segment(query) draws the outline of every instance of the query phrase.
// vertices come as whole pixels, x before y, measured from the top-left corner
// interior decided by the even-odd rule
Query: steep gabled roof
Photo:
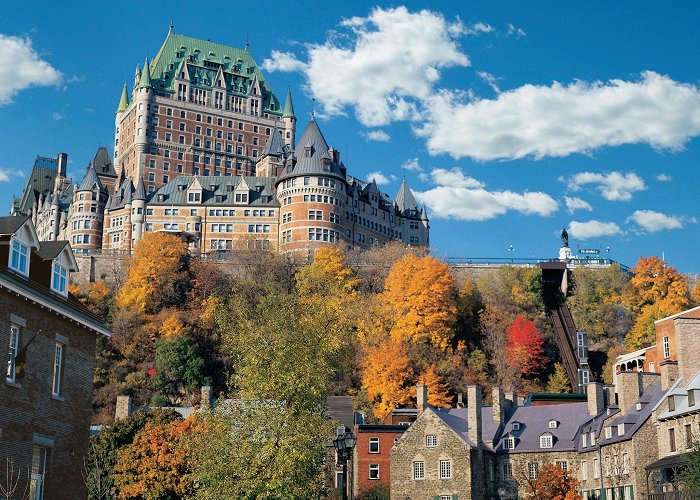
[[[408,186],[406,181],[404,177],[401,185],[399,190],[395,198],[395,202],[398,207],[399,211],[403,213],[408,210],[417,210],[418,208],[417,204],[412,192]]]
[[[0,235],[10,235],[15,233],[30,217],[28,216],[5,216],[0,218]]]
[[[282,135],[282,131],[275,126],[270,137],[267,141],[263,149],[261,154],[261,158],[263,158],[270,155],[275,156],[280,156],[280,157],[284,155],[284,148],[285,144]]]
[[[297,160],[296,164],[291,172],[285,172],[279,179],[302,175],[317,175],[334,176],[346,182],[345,174],[343,174],[339,165],[329,157],[329,147],[316,121],[311,119],[299,140],[295,153]]]
[[[104,146],[99,146],[93,158],[92,163],[98,176],[103,177],[111,177],[115,178],[118,176],[109,153]]]
[[[52,158],[37,156],[31,173],[28,179],[20,198],[15,200],[13,207],[13,212],[18,214],[27,215],[31,213],[33,204],[38,202],[41,194],[46,194],[52,191],[58,171],[58,159]]]
[[[90,165],[82,181],[77,190],[77,192],[84,191],[92,191],[96,188],[100,191],[106,193],[107,191],[105,187],[102,184],[98,176],[92,163]]]
[[[290,117],[295,119],[295,115],[292,100],[291,94],[291,90],[288,86],[288,91],[287,93],[286,100],[282,116],[284,118]]]

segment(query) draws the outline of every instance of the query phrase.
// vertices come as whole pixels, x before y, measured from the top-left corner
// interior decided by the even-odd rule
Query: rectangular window
[[[416,461],[414,462],[413,463],[413,479],[416,480],[423,480],[425,476],[425,471],[424,462],[422,461]]]
[[[28,260],[29,250],[28,246],[21,243],[13,238],[11,247],[10,264],[10,268],[22,274],[27,275],[28,273]]]
[[[451,479],[451,460],[440,460],[439,466],[440,474],[440,479]]]
[[[503,439],[503,446],[504,450],[515,449],[515,438],[511,437],[510,437]]]
[[[19,327],[15,325],[10,325],[9,353],[8,360],[7,370],[6,374],[7,380],[11,382],[15,382],[16,376],[16,360],[18,352],[19,340]]]
[[[671,452],[675,452],[676,450],[675,433],[675,429],[671,428],[668,430],[669,440],[669,448]]]
[[[538,474],[539,470],[539,463],[531,462],[529,463],[528,464],[528,478],[531,480],[535,480]]]
[[[540,448],[552,448],[553,443],[552,436],[553,435],[542,435],[544,436],[540,436]]]
[[[67,295],[68,272],[66,268],[55,262],[53,264],[52,283],[51,288],[55,291],[63,295]]]
[[[60,396],[61,392],[62,374],[63,354],[64,346],[60,343],[56,343],[55,352],[54,367],[52,387],[52,396]]]
[[[561,470],[566,471],[568,470],[568,462],[566,461],[556,461],[556,464]]]
[[[369,453],[379,453],[379,438],[377,437],[370,437],[369,440]]]
[[[513,478],[512,469],[512,464],[508,463],[504,463],[502,466],[502,476],[503,480],[509,480]]]
[[[600,462],[598,458],[594,458],[593,461],[593,475],[594,479],[596,479],[600,478],[600,472],[601,474],[600,466]]]
[[[436,447],[437,445],[437,436],[435,435],[427,435],[426,438],[426,446],[429,447]]]
[[[693,446],[693,440],[692,425],[690,424],[686,424],[685,426],[686,440],[686,448],[690,450]]]
[[[664,358],[669,358],[670,356],[670,350],[669,337],[664,335],[663,340],[663,346]]]
[[[370,464],[369,467],[369,479],[373,480],[377,480],[380,478],[379,475],[379,464]]]
[[[46,466],[46,462],[47,448],[39,446],[33,446],[32,458],[31,473],[29,488],[29,497],[33,500],[42,500],[44,491],[44,481]]]
[[[588,478],[588,472],[587,461],[582,459],[580,468],[581,480],[587,480]]]

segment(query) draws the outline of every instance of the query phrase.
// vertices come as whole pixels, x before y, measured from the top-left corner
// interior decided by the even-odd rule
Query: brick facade
[[[391,448],[408,427],[401,425],[376,425],[366,424],[355,426],[354,433],[357,440],[354,451],[353,468],[353,490],[356,497],[365,491],[380,483],[390,487],[391,481]]]

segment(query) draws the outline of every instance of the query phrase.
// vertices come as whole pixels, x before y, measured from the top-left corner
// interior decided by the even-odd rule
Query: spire
[[[285,104],[283,112],[282,118],[286,118],[288,117],[295,118],[294,110],[292,102],[291,91],[289,87],[288,86],[288,90]]]
[[[152,86],[151,82],[150,67],[148,57],[146,57],[144,67],[141,76],[139,84],[139,88],[151,88]]]
[[[245,47],[244,51],[249,52],[249,41],[248,32],[246,32]]]
[[[412,192],[408,186],[404,177],[401,186],[395,198],[395,202],[398,207],[399,211],[402,213],[408,210],[418,210],[417,204]]]
[[[171,19],[169,27],[168,35],[170,35],[174,34],[174,28],[172,19]]]
[[[117,111],[118,113],[121,112],[125,111],[129,104],[129,100],[128,95],[126,81],[125,81],[122,92],[120,100]]]
[[[137,185],[134,193],[132,199],[135,201],[139,200],[146,201],[147,197],[144,183],[143,178],[138,178]]]

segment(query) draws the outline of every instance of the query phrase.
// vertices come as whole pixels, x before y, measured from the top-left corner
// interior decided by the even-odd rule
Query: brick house
[[[383,484],[390,488],[391,480],[391,449],[394,444],[407,429],[409,425],[371,424],[359,424],[354,426],[354,432],[356,439],[353,462],[354,467],[353,474],[353,487],[354,495],[357,496],[379,484]]]
[[[4,383],[0,384],[0,476],[4,480],[9,473],[19,478],[17,494],[27,489],[32,499],[51,499],[84,498],[85,490],[80,472],[88,444],[96,335],[111,335],[106,326],[68,292],[70,272],[78,270],[70,246],[66,241],[40,242],[30,217],[0,217],[0,340],[9,354]]]

